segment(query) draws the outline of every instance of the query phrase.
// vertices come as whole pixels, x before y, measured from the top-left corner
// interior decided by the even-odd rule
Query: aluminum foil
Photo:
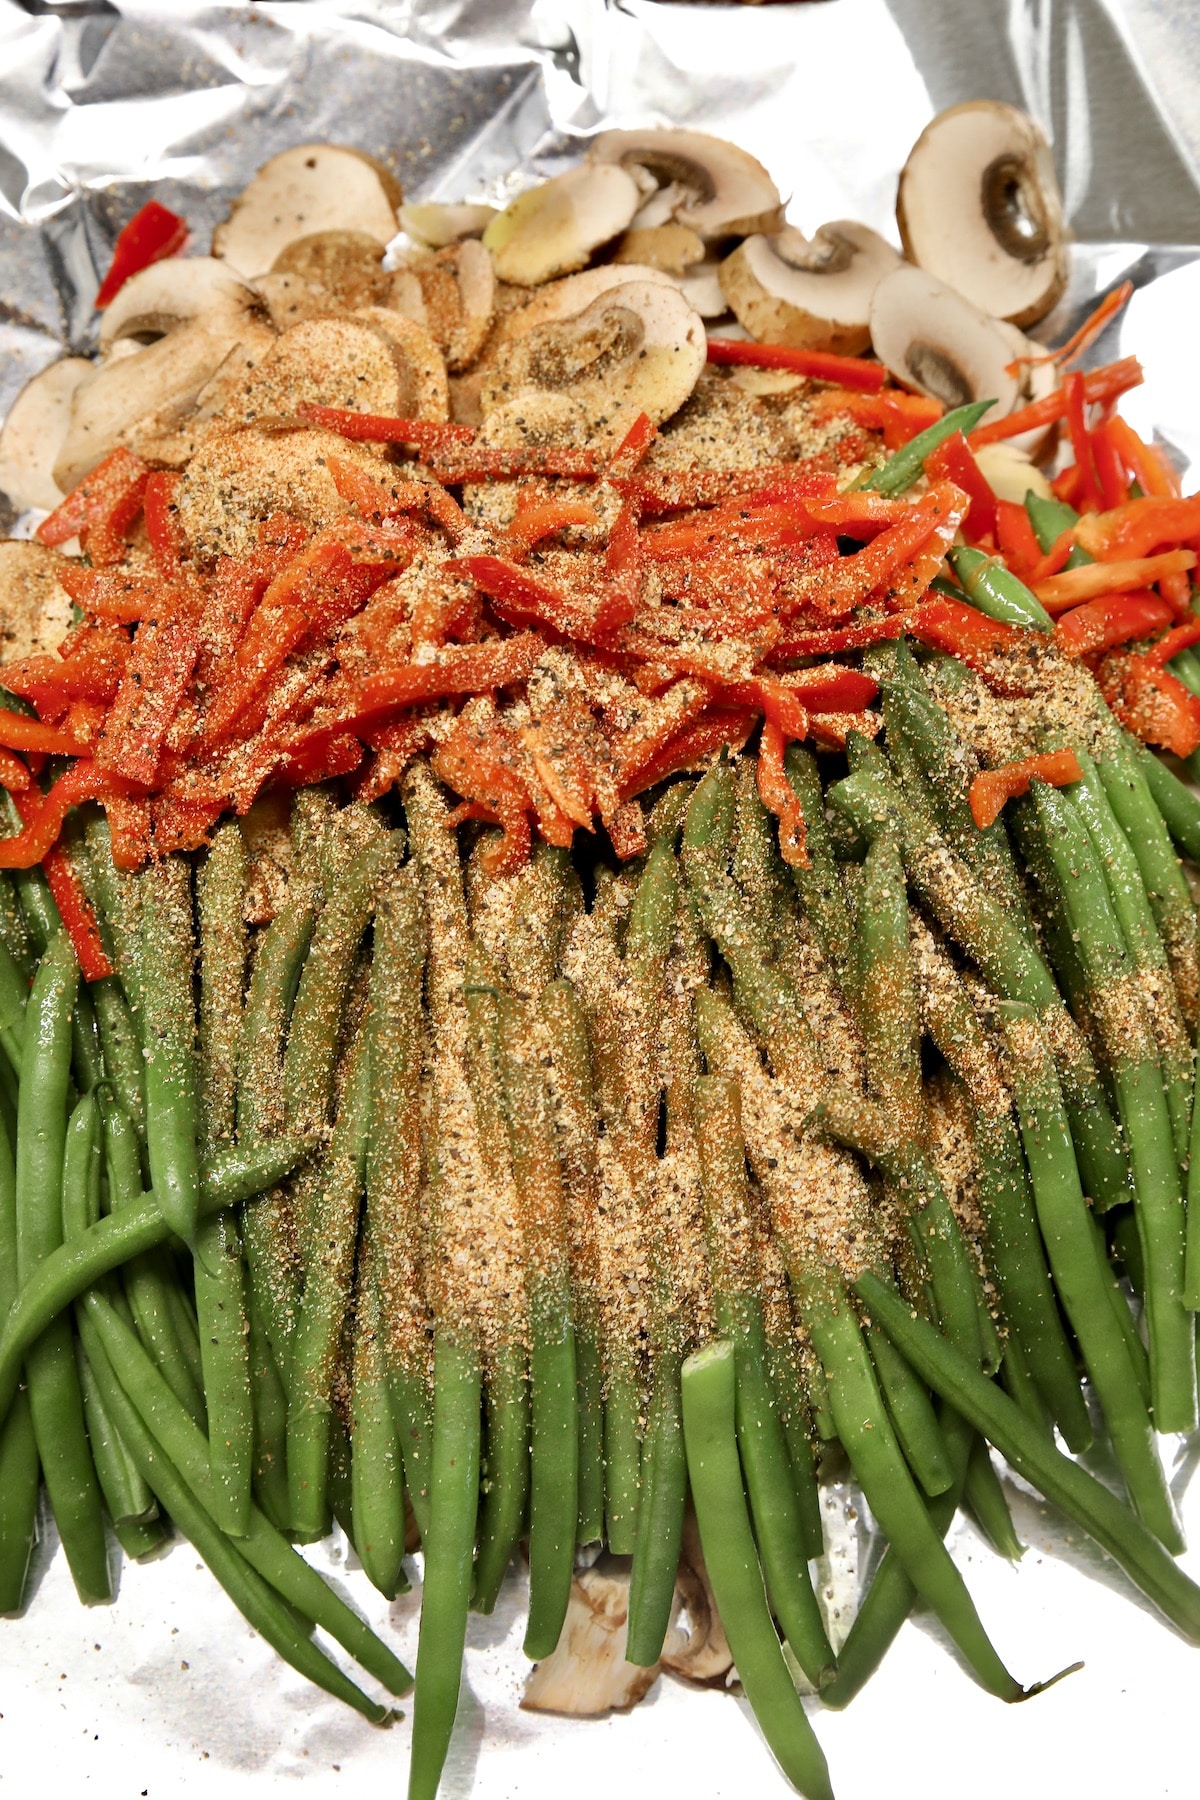
[[[392,165],[411,198],[499,198],[571,161],[588,135],[607,126],[673,122],[722,133],[761,157],[790,198],[789,217],[806,231],[835,216],[857,216],[894,236],[894,180],[911,144],[933,111],[962,98],[988,95],[1028,107],[1050,132],[1076,245],[1070,290],[1043,335],[1068,331],[1098,294],[1128,273],[1138,292],[1094,354],[1139,353],[1148,379],[1123,410],[1186,470],[1200,459],[1200,368],[1193,323],[1200,309],[1200,135],[1189,114],[1200,62],[1194,0],[961,0],[828,0],[754,7],[627,0],[328,0],[246,6],[132,0],[0,1],[0,415],[26,379],[65,349],[88,351],[94,338],[93,297],[118,229],[151,192],[192,222],[196,252],[258,163],[294,142],[325,139],[355,144]],[[0,1627],[0,1789],[137,1796],[394,1792],[405,1779],[408,1722],[377,1732],[294,1676],[246,1629],[186,1544],[145,1567],[126,1567],[114,1607],[81,1610],[47,1520],[27,1616]],[[1057,1794],[1063,1778],[1094,1797],[1196,1793],[1192,1694],[1200,1663],[1104,1558],[1015,1480],[1005,1478],[1027,1554],[1017,1572],[985,1549],[969,1523],[957,1524],[952,1545],[1000,1650],[1023,1680],[1044,1679],[1082,1656],[1087,1667],[1026,1706],[1005,1710],[974,1687],[933,1624],[919,1616],[846,1716],[812,1708],[841,1800],[970,1788],[974,1800]],[[786,1794],[743,1701],[663,1681],[632,1714],[584,1724],[521,1713],[523,1581],[512,1576],[493,1619],[471,1619],[460,1719],[443,1790],[449,1800],[655,1794],[671,1783],[703,1800]],[[847,1629],[868,1529],[853,1491],[835,1484],[826,1498],[830,1556],[820,1571],[838,1634]],[[412,1663],[420,1586],[390,1606],[371,1591],[343,1538],[309,1553]],[[1186,1518],[1200,1531],[1200,1501],[1185,1492],[1196,1449],[1166,1444]]]

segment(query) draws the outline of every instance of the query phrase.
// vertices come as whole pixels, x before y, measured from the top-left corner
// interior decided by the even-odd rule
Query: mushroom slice
[[[381,300],[387,292],[388,278],[382,267],[383,247],[377,239],[364,232],[347,230],[327,230],[288,243],[274,260],[271,275],[293,275],[325,296],[325,311],[335,307],[349,310]]]
[[[110,354],[117,342],[132,339],[148,344],[192,320],[215,315],[237,319],[257,310],[257,294],[218,258],[169,258],[153,264],[130,277],[101,317],[99,343],[102,355]]]
[[[213,234],[213,253],[249,278],[267,274],[286,245],[317,233],[335,230],[360,232],[385,246],[398,231],[397,211],[403,197],[399,183],[382,167],[357,150],[325,144],[303,144],[266,161],[233,205],[229,217]]]
[[[384,336],[391,345],[399,373],[400,382],[398,416],[444,421],[450,416],[446,368],[441,353],[428,330],[389,307],[373,306],[360,309],[354,316]]]
[[[727,314],[730,308],[720,280],[720,261],[714,258],[707,258],[691,268],[678,279],[678,287],[688,302],[704,319],[715,319]]]
[[[556,1650],[533,1669],[520,1704],[523,1710],[595,1717],[616,1709],[627,1709],[642,1699],[659,1677],[659,1666],[639,1667],[625,1660],[629,1597],[629,1574],[609,1558],[602,1558],[594,1567],[578,1573],[572,1583],[565,1621]]]
[[[614,238],[628,226],[640,203],[636,182],[621,167],[582,165],[517,196],[488,226],[482,241],[493,257],[496,273],[503,281],[531,287],[585,265],[593,251]]]
[[[985,398],[997,401],[996,417],[1007,415],[1019,401],[1019,381],[1007,368],[1014,354],[1000,323],[924,270],[903,264],[877,282],[870,304],[870,334],[875,353],[899,381],[952,407]]]
[[[467,238],[480,236],[498,213],[498,209],[487,204],[430,202],[402,205],[399,215],[401,227],[411,239],[433,249],[438,249]]]
[[[449,369],[457,371],[469,365],[479,353],[490,329],[494,305],[495,276],[491,256],[477,240],[467,239],[432,253],[410,255],[392,277],[391,306],[427,328],[442,351]]]
[[[822,226],[810,241],[790,226],[772,235],[748,237],[720,266],[720,285],[736,317],[755,339],[763,343],[847,354],[860,354],[870,343],[868,316],[871,296],[880,278],[901,263],[900,254],[872,229],[851,221],[838,221]]]
[[[656,425],[672,415],[690,395],[706,363],[706,343],[703,322],[674,286],[634,280],[609,289],[572,316],[546,320],[515,340],[501,344],[489,366],[480,396],[483,415],[538,390],[565,395],[584,408],[594,434],[604,438],[628,428],[634,417],[644,412]]]
[[[34,541],[0,539],[0,662],[6,663],[33,654],[56,650],[72,625],[72,603],[58,577],[68,561],[57,552]]]
[[[503,340],[519,337],[550,320],[574,316],[600,296],[616,287],[635,282],[677,287],[678,283],[667,273],[648,265],[606,264],[549,284],[522,305],[503,314],[496,336]]]
[[[314,530],[346,512],[328,468],[330,456],[376,471],[379,463],[373,451],[321,429],[298,429],[214,431],[201,444],[185,470],[178,494],[179,523],[195,559],[205,565],[222,555],[245,558],[256,546],[258,526],[276,513],[289,513]]]
[[[782,221],[782,203],[778,190],[764,167],[744,150],[716,136],[677,128],[606,131],[596,138],[587,153],[590,164],[610,164],[647,171],[661,188],[673,188],[678,196],[672,217],[707,239],[777,230]]]
[[[896,216],[907,257],[957,290],[983,310],[1023,326],[1045,315],[1059,298],[1067,282],[1066,232],[1061,200],[1049,145],[1040,128],[1028,115],[1005,103],[973,100],[941,112],[920,135],[900,176]]]
[[[293,415],[302,403],[339,407],[358,411],[395,416],[400,410],[402,379],[393,345],[383,333],[358,318],[327,316],[304,321],[285,330],[222,407],[222,423],[228,427]]]
[[[663,1669],[697,1682],[713,1682],[725,1677],[733,1665],[733,1659],[718,1612],[701,1545],[695,1513],[689,1506],[684,1523],[676,1593],[686,1612],[688,1625],[686,1632],[677,1624],[668,1634],[662,1659]]]
[[[17,395],[0,430],[0,487],[19,512],[31,507],[52,511],[64,497],[53,476],[54,465],[68,428],[73,400],[81,381],[93,374],[89,360],[71,357],[53,362],[33,377]]]
[[[1023,505],[1027,493],[1032,490],[1040,499],[1053,499],[1053,491],[1046,475],[1015,442],[1006,440],[983,446],[974,452],[976,462],[985,480],[999,499]]]
[[[672,221],[654,227],[632,228],[624,233],[614,251],[612,261],[618,264],[648,265],[680,277],[690,268],[704,259],[705,251],[703,240],[691,229]]]

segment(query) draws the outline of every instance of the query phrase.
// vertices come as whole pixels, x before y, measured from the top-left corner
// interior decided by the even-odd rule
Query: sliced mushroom
[[[383,247],[377,239],[364,232],[345,230],[330,230],[315,233],[287,244],[275,259],[271,273],[295,276],[326,297],[325,311],[335,307],[349,310],[383,300],[388,286],[388,277],[383,268]]]
[[[595,1717],[616,1709],[627,1709],[642,1699],[659,1677],[659,1666],[644,1668],[625,1661],[629,1597],[629,1573],[607,1556],[573,1579],[564,1626],[556,1650],[533,1669],[520,1704],[523,1710]]]
[[[954,106],[938,115],[921,134],[901,174],[896,215],[907,256],[983,309],[1021,326],[1031,323],[1049,311],[1064,290],[1068,273],[1062,204],[1048,141],[1037,124],[1021,110],[995,101],[974,101]]]
[[[624,233],[614,250],[612,261],[618,264],[648,265],[674,275],[681,276],[694,265],[703,261],[705,254],[703,239],[688,227],[672,222],[652,227],[632,228]]]
[[[179,523],[196,561],[210,563],[220,556],[244,557],[255,547],[258,526],[276,513],[288,513],[314,530],[346,511],[327,466],[331,455],[377,472],[378,460],[371,450],[321,429],[298,429],[213,431],[198,448],[184,472],[178,495]]]
[[[504,281],[531,287],[585,265],[593,251],[614,238],[628,226],[639,204],[639,192],[633,179],[622,168],[584,164],[517,196],[487,227],[482,241],[494,258],[496,274]]]
[[[642,169],[653,176],[660,189],[672,188],[676,201],[670,216],[707,239],[777,230],[782,221],[782,203],[778,190],[764,167],[744,150],[714,135],[672,128],[635,131],[609,130],[596,138],[588,151],[589,163]]]
[[[357,150],[325,144],[305,144],[270,159],[258,171],[231,209],[229,218],[214,231],[212,252],[250,279],[268,273],[287,245],[317,233],[336,230],[362,233],[385,246],[398,231],[397,212],[403,197],[400,185],[388,171]]]
[[[383,335],[391,344],[399,373],[400,385],[398,416],[441,421],[448,419],[449,407],[446,367],[441,354],[429,331],[387,306],[361,308],[355,316]]]
[[[712,1682],[725,1678],[734,1663],[718,1612],[701,1545],[695,1514],[690,1507],[685,1517],[676,1590],[686,1612],[687,1631],[678,1625],[668,1634],[662,1659],[664,1669],[697,1682]]]
[[[658,424],[673,414],[691,393],[706,363],[706,341],[703,323],[675,287],[658,282],[630,281],[604,292],[573,316],[550,319],[500,347],[488,368],[480,395],[484,415],[537,391],[564,394],[584,409],[594,435],[603,438],[624,430],[640,412]]]
[[[64,496],[54,478],[54,466],[69,425],[72,404],[80,382],[92,374],[92,364],[84,358],[62,358],[39,372],[17,395],[0,430],[0,488],[19,512],[31,507],[52,511]]]
[[[499,210],[487,204],[432,202],[402,205],[399,216],[402,229],[410,238],[432,249],[438,249],[467,238],[481,236]]]
[[[1019,386],[1018,406],[1048,397],[1061,385],[1062,371],[1045,345],[1029,337],[1017,327],[1005,321],[997,321],[1011,348],[1011,355],[1017,365],[1016,376]],[[1058,443],[1057,424],[1047,427],[1034,429],[1007,440],[1022,452],[1036,459]]]
[[[504,312],[498,325],[497,338],[503,341],[522,336],[551,320],[575,316],[600,296],[614,288],[636,282],[678,287],[678,283],[664,272],[647,265],[606,264],[549,284],[521,306]]]
[[[102,354],[107,355],[119,341],[134,340],[146,345],[196,319],[219,315],[237,318],[256,312],[258,302],[255,291],[218,258],[172,258],[157,262],[129,278],[100,319],[99,343]]]
[[[495,282],[493,263],[488,251],[473,238],[432,253],[410,255],[392,277],[389,305],[425,326],[441,349],[449,369],[457,371],[467,367],[479,353],[488,334],[493,317]]]
[[[190,412],[202,390],[236,347],[243,346],[249,360],[256,360],[274,342],[274,333],[261,314],[256,294],[237,282],[197,316],[187,318],[132,354],[114,354],[78,385],[70,425],[54,467],[54,479],[66,492],[120,443],[139,451],[154,442],[156,460],[179,461],[189,453],[186,435],[172,448],[172,435]],[[159,314],[158,324],[169,323],[169,315]]]
[[[696,264],[678,279],[678,287],[690,305],[705,319],[720,318],[730,310],[720,279],[721,259],[713,257]]]
[[[236,391],[229,395],[222,408],[223,423],[228,427],[293,415],[302,403],[332,406],[391,416],[401,413],[402,375],[393,343],[382,332],[360,318],[325,316],[301,322],[281,334]]]
[[[37,653],[56,650],[72,624],[72,602],[58,579],[66,561],[59,553],[34,541],[0,539],[0,662],[9,662]]]
[[[1009,440],[983,446],[975,452],[975,459],[986,481],[998,498],[1021,505],[1031,489],[1039,498],[1052,499],[1054,494],[1047,476],[1031,459],[1029,454]]]
[[[821,227],[810,241],[791,227],[769,236],[751,236],[721,264],[720,285],[736,317],[759,342],[854,355],[866,349],[870,341],[868,318],[871,297],[880,278],[902,262],[898,252],[873,230],[851,221],[837,221]]]
[[[1014,354],[1000,324],[928,272],[904,264],[879,280],[870,303],[870,333],[876,354],[898,380],[952,407],[985,397],[997,401],[995,417],[1011,412],[1019,399],[1019,381],[1007,368]]]

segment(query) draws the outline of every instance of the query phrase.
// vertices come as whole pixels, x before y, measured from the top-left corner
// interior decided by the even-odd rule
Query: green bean
[[[28,982],[22,969],[12,956],[6,945],[0,939],[0,1046],[11,1070],[19,1079],[23,1047],[25,1014],[28,1000]]]
[[[1140,746],[1134,753],[1151,795],[1175,842],[1183,853],[1194,862],[1200,862],[1200,799],[1153,751]]]
[[[482,1501],[475,1585],[471,1608],[487,1615],[494,1610],[499,1590],[526,1522],[530,1469],[530,1390],[524,1349],[518,1343],[500,1343],[491,1348],[485,1360],[484,1377],[486,1412],[486,1433],[483,1451]]]
[[[921,476],[926,459],[948,438],[960,431],[965,435],[975,428],[983,416],[996,402],[992,400],[984,400],[951,409],[938,421],[919,433],[879,468],[857,480],[854,486],[874,490],[886,496],[893,496],[908,490]]]
[[[1040,548],[1044,554],[1050,551],[1063,532],[1078,523],[1079,515],[1071,506],[1054,498],[1044,498],[1031,489],[1026,494],[1024,504]],[[1065,566],[1068,570],[1094,561],[1089,553],[1078,544],[1073,547]]]
[[[158,1502],[142,1478],[140,1470],[119,1438],[80,1340],[76,1341],[76,1356],[86,1424],[100,1488],[116,1537],[126,1555],[135,1559],[149,1555],[162,1546],[168,1535],[168,1525],[159,1515]]]
[[[0,1333],[0,1419],[6,1416],[16,1389],[23,1356],[59,1313],[95,1282],[130,1260],[166,1242],[171,1233],[152,1194],[131,1203],[123,1212],[105,1217],[79,1239],[53,1252],[38,1268],[7,1315]],[[204,1216],[253,1197],[289,1171],[302,1153],[302,1146],[289,1137],[266,1142],[231,1146],[201,1171],[201,1205]]]
[[[0,943],[27,983],[31,981],[36,970],[36,959],[12,874],[4,870],[0,885]]]
[[[1021,1414],[1013,1402],[877,1276],[864,1271],[854,1285],[863,1302],[923,1378],[992,1443],[1013,1469],[1048,1499],[1077,1521],[1193,1643],[1200,1643],[1200,1590],[1176,1565],[1160,1541],[1102,1484],[1063,1454]]]
[[[387,1119],[389,1128],[370,1133],[366,1170],[368,1226],[378,1246],[386,1298],[384,1358],[390,1377],[393,1410],[400,1441],[405,1481],[419,1528],[427,1527],[431,1410],[428,1382],[428,1312],[422,1263],[420,1086],[423,1024],[421,993],[425,934],[419,896],[410,869],[381,884],[376,907],[370,998],[372,1119]]]
[[[95,1011],[101,1044],[105,1077],[112,1089],[122,1110],[136,1129],[140,1138],[144,1138],[146,1129],[144,1061],[136,1024],[117,977],[106,977],[92,983],[89,990]]]
[[[284,1532],[291,1530],[286,1461],[287,1397],[252,1292],[247,1295],[248,1351],[253,1412],[252,1490],[255,1501],[273,1526]]]
[[[215,1521],[230,1535],[243,1536],[250,1503],[253,1475],[254,1417],[250,1374],[249,1341],[241,1241],[235,1216],[223,1212],[199,1224],[194,1278],[199,1330],[202,1383],[218,1502]]]
[[[603,1535],[605,1505],[603,1363],[596,1269],[595,1209],[597,1197],[596,1113],[586,1019],[572,983],[561,979],[544,987],[538,1003],[540,1021],[549,1043],[548,1083],[552,1097],[567,1211],[568,1259],[576,1351],[578,1511],[576,1537],[579,1544],[598,1541]]]
[[[342,873],[338,885],[319,914],[293,1007],[284,1065],[284,1081],[289,1129],[308,1139],[326,1131],[337,1051],[339,1025],[358,949],[372,913],[377,885],[398,859],[399,843],[395,833],[372,838]]]
[[[1055,623],[1033,593],[998,559],[966,546],[949,549],[947,557],[971,604],[988,617],[1012,625],[1052,634]]]
[[[22,1287],[63,1242],[62,1184],[67,1131],[67,1094],[70,1075],[71,1023],[78,982],[78,966],[69,939],[61,931],[50,940],[34,982],[27,1015],[19,1102],[16,1153],[16,1270]],[[112,1598],[100,1494],[87,1439],[69,1316],[57,1318],[27,1349],[25,1367],[34,1432],[51,1505],[79,1596],[87,1604],[108,1602]]]
[[[939,1422],[928,1393],[896,1351],[884,1332],[874,1326],[867,1333],[868,1348],[888,1418],[909,1467],[926,1495],[933,1497],[952,1487],[953,1475]]]
[[[131,1259],[124,1270],[124,1288],[141,1336],[175,1393],[202,1429],[206,1418],[201,1377],[193,1368],[178,1331],[171,1300],[178,1287],[163,1248]],[[102,1089],[99,1102],[103,1119],[109,1199],[114,1213],[136,1204],[142,1195],[136,1134],[109,1094]]]
[[[1147,1310],[1155,1420],[1158,1430],[1187,1430],[1196,1420],[1195,1332],[1182,1301],[1185,1227],[1183,1198],[1161,1075],[1149,1033],[1127,975],[1128,955],[1087,830],[1062,793],[1036,781],[1030,794],[1039,828],[1054,866],[1093,995],[1133,1167],[1135,1204],[1147,1260]]]
[[[1135,1370],[1106,1292],[1104,1266],[1098,1255],[1047,1052],[1034,1022],[1010,1009],[1007,1033],[1023,1139],[1037,1203],[1039,1220],[1061,1302],[1079,1342],[1130,1496],[1145,1522],[1171,1547],[1181,1547],[1179,1527],[1154,1443],[1152,1427],[1139,1389]]]
[[[1000,1660],[983,1629],[962,1578],[949,1556],[911,1479],[887,1419],[853,1306],[828,1272],[793,1268],[802,1311],[825,1369],[836,1427],[872,1512],[918,1592],[935,1611],[983,1686],[1002,1700],[1015,1701],[1023,1692]]]
[[[369,1131],[370,1055],[368,1035],[362,1031],[354,1047],[338,1117],[306,1235],[306,1278],[300,1313],[294,1331],[287,1437],[288,1480],[293,1528],[303,1542],[319,1538],[329,1530],[328,1467],[336,1359],[349,1304]]]
[[[192,913],[189,867],[182,859],[172,858],[148,865],[138,878],[141,909],[139,976],[143,1009],[142,1028],[146,1050],[145,1081],[149,1167],[155,1196],[172,1230],[190,1246],[194,1246],[199,1208],[199,1181],[193,968]]]
[[[385,1327],[380,1301],[380,1254],[369,1229],[362,1248],[354,1328],[351,1410],[351,1471],[353,1540],[368,1579],[390,1600],[407,1587],[402,1568],[405,1545],[404,1479],[401,1449],[389,1387],[384,1346]]]
[[[19,1392],[0,1431],[0,1613],[17,1612],[21,1607],[30,1555],[36,1535],[39,1464],[27,1391]],[[0,1121],[0,1313],[6,1316],[18,1296],[16,1186],[12,1146],[7,1127]]]
[[[734,1346],[719,1340],[687,1358],[682,1371],[682,1402],[687,1461],[705,1561],[723,1624],[744,1690],[769,1746],[788,1779],[807,1800],[833,1800],[827,1766],[789,1674],[769,1612],[742,1485],[735,1425],[736,1387]]]
[[[500,1011],[499,1065],[509,1146],[523,1240],[529,1313],[531,1435],[529,1505],[530,1604],[524,1651],[534,1662],[550,1654],[559,1640],[569,1601],[578,1515],[578,1433],[574,1326],[571,1311],[566,1201],[546,1096],[532,1061],[534,1047],[523,1033],[523,1014],[514,1002],[506,1000]]]
[[[853,974],[850,954],[853,943],[846,900],[831,844],[817,761],[811,753],[794,744],[788,749],[785,761],[786,777],[800,801],[805,821],[809,868],[792,867],[791,874],[805,913],[824,956],[847,999],[853,998]]]
[[[1013,1562],[1021,1560],[1026,1548],[1017,1535],[1006,1497],[984,1440],[976,1437],[972,1448],[964,1492],[964,1500],[984,1536],[998,1554]]]
[[[247,859],[240,824],[229,818],[217,827],[208,854],[198,867],[196,887],[200,945],[199,1090],[203,1142],[207,1153],[234,1136],[236,1122],[237,1058],[247,954],[243,909],[247,874]]]
[[[435,1402],[429,1529],[424,1540],[424,1580],[417,1659],[413,1733],[408,1800],[435,1800],[457,1711],[472,1575],[472,1555],[479,1495],[481,1378],[479,1356],[472,1344],[455,1342],[442,1328],[435,1334],[433,1387]]]
[[[312,1642],[296,1611],[248,1561],[243,1550],[221,1532],[158,1438],[146,1424],[117,1377],[101,1336],[102,1298],[92,1294],[86,1302],[82,1321],[85,1349],[118,1430],[168,1512],[249,1623],[292,1666],[325,1691],[341,1699],[373,1723],[383,1724],[391,1717],[387,1709],[368,1699]]]

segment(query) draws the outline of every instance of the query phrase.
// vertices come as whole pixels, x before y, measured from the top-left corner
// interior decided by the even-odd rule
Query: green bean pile
[[[850,735],[845,757],[789,750],[787,769],[808,823],[808,867],[785,867],[747,757],[664,786],[648,812],[648,851],[623,867],[541,846],[519,875],[488,877],[484,828],[449,829],[450,799],[420,761],[387,803],[361,807],[318,787],[297,795],[271,841],[229,819],[204,854],[119,873],[95,809],[75,813],[67,850],[93,899],[116,974],[85,988],[40,875],[5,878],[0,918],[0,1611],[20,1609],[42,1481],[80,1598],[111,1599],[108,1526],[131,1558],[186,1536],[249,1621],[293,1666],[379,1724],[391,1716],[312,1640],[317,1624],[392,1697],[414,1685],[406,1669],[294,1550],[342,1523],[373,1585],[394,1597],[418,1542],[424,1563],[409,1796],[434,1800],[453,1729],[469,1610],[490,1611],[520,1544],[529,1564],[528,1657],[552,1656],[564,1628],[578,1549],[600,1543],[630,1562],[627,1659],[654,1668],[670,1629],[688,1504],[741,1684],[781,1769],[812,1800],[833,1790],[798,1687],[843,1707],[871,1676],[917,1600],[933,1610],[979,1683],[1007,1702],[1031,1694],[999,1659],[943,1539],[963,1503],[1002,1556],[1021,1552],[990,1448],[1092,1535],[1182,1633],[1200,1643],[1200,1591],[1173,1562],[1183,1540],[1154,1435],[1196,1426],[1195,1312],[1200,1300],[1200,1110],[1191,1105],[1200,969],[1195,907],[1177,853],[1200,855],[1200,801],[1114,724],[1088,677],[1042,647],[1018,702],[1000,699],[960,665],[897,642],[866,653],[883,694],[879,736]],[[824,1552],[818,1476],[838,1444],[887,1544],[843,1644],[833,1645],[809,1568]],[[974,826],[967,791],[980,763],[1070,743],[1084,780],[1062,791],[1038,783],[986,831]],[[1083,1470],[1096,1419],[1121,1472],[1123,1500]]]

